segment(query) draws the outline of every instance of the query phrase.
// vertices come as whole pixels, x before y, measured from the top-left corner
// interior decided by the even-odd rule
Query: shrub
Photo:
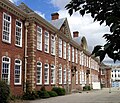
[[[42,91],[46,91],[45,86],[42,86],[40,90]]]
[[[3,103],[7,103],[10,95],[10,89],[8,85],[3,81],[0,80],[0,102]]]
[[[48,92],[46,91],[37,91],[37,93],[40,99],[41,98],[49,98],[50,96]]]
[[[84,86],[83,89],[83,91],[91,90],[91,87],[89,86]]]
[[[59,95],[54,91],[48,91],[48,95],[49,93],[50,97],[55,97]]]
[[[28,92],[24,93],[23,98],[25,100],[36,100],[34,99],[38,98],[37,92],[35,91],[29,92],[31,91],[26,91]]]
[[[65,95],[65,89],[63,88],[58,87],[54,87],[53,86],[52,91],[54,91],[59,95],[57,96]]]

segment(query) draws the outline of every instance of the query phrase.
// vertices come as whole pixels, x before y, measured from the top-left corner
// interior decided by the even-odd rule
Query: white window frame
[[[62,57],[62,39],[59,38],[59,57],[63,58]]]
[[[14,84],[17,85],[21,85],[22,73],[22,61],[19,59],[15,59],[15,65],[14,70]],[[19,83],[16,83],[16,79],[19,79]],[[19,71],[18,68],[16,70],[16,66],[19,66]],[[16,76],[19,76],[19,78],[16,78]],[[19,63],[16,62],[17,61],[19,61]],[[20,74],[17,74],[18,73]]]
[[[51,67],[51,84],[55,84],[55,65],[52,64]]]
[[[44,52],[49,53],[49,33],[50,32],[46,31],[44,33]],[[47,45],[47,49],[46,47]],[[47,34],[47,35],[46,36],[46,34]]]
[[[68,60],[71,61],[71,50],[70,52],[71,48],[70,50],[70,45],[68,45]]]
[[[55,55],[55,36],[53,35],[51,35],[51,54],[54,55]]]
[[[76,71],[76,84],[78,84],[78,71]]]
[[[74,62],[74,47],[72,47],[72,62]]]
[[[2,59],[2,64],[1,75],[1,79],[7,83],[8,84],[10,84],[10,58],[5,56],[3,56]],[[9,80],[5,80],[3,77],[3,75],[7,75],[7,79]],[[8,65],[8,68],[3,68],[3,64]],[[5,61],[4,58],[7,59],[9,60],[7,61]],[[4,72],[8,72],[9,73],[2,73]],[[7,70],[8,70],[9,71],[7,71]]]
[[[3,29],[2,29],[2,40],[3,42],[11,43],[11,16],[5,13],[5,12],[3,12],[3,25],[2,26],[3,26]],[[10,21],[4,18],[4,16],[6,16],[10,18]],[[4,23],[6,23],[9,24],[9,27],[5,26]],[[6,35],[4,35],[4,32],[6,32],[8,34],[8,37]],[[8,38],[6,39],[6,37]],[[6,28],[5,27],[6,27]],[[5,30],[6,29],[6,30]]]
[[[15,33],[15,44],[16,46],[22,47],[22,22],[18,20],[16,20],[16,28],[15,31],[16,33]],[[21,24],[21,26],[17,25],[17,22],[19,22]],[[20,32],[19,31],[17,31],[18,28],[20,30]],[[16,39],[19,38],[19,40]],[[16,43],[17,41],[18,43]],[[19,34],[19,35],[18,35]],[[19,36],[20,35],[20,36]]]
[[[37,80],[36,83],[37,81],[37,85],[42,85],[42,64],[39,60],[37,63],[37,78],[36,76]],[[39,81],[41,82],[38,82]]]
[[[45,63],[44,68],[44,84],[48,85],[49,83],[49,64],[47,63]],[[45,69],[47,69],[47,73],[45,73]],[[45,77],[46,76],[47,76],[46,80]],[[47,74],[48,75],[46,75],[46,74]]]
[[[68,84],[71,84],[71,70],[68,70]]]
[[[66,76],[67,76],[66,67],[63,72],[63,82],[65,85],[67,81]]]
[[[37,50],[43,51],[42,50],[42,28],[39,26],[37,26]]]
[[[63,58],[66,59],[66,42],[64,40],[63,47]]]
[[[80,80],[79,78],[80,81],[80,84],[82,84],[82,71],[79,72],[80,76]]]
[[[76,48],[76,63],[78,63],[78,50]]]
[[[62,84],[62,67],[59,67],[59,84]]]

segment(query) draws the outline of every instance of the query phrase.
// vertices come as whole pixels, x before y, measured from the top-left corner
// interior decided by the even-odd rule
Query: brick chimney
[[[59,19],[59,14],[57,13],[52,13],[51,15],[51,19],[54,20]]]
[[[79,32],[78,31],[74,31],[73,33],[73,37],[78,37],[79,36]]]

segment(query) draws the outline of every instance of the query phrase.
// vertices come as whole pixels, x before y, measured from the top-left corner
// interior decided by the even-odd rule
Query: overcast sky
[[[51,17],[50,18],[51,14],[51,13],[56,12],[60,13],[59,14],[59,18],[63,18],[67,17],[69,25],[71,31],[71,35],[73,34],[72,32],[75,31],[79,31],[79,36],[84,36],[86,37],[89,49],[93,49],[95,45],[103,45],[105,42],[104,38],[102,38],[103,34],[108,33],[109,33],[109,27],[106,27],[105,24],[104,24],[100,26],[99,23],[100,22],[93,22],[93,18],[88,14],[83,17],[77,12],[75,13],[71,16],[69,16],[68,11],[64,8],[66,4],[70,2],[70,0],[9,0],[11,1],[17,5],[21,3],[19,2],[23,2],[33,10],[43,17],[44,18],[49,21],[50,21]],[[113,63],[110,59],[106,58],[105,61],[109,64]]]

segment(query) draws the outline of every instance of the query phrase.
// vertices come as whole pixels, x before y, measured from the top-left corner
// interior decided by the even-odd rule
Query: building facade
[[[113,66],[111,72],[111,77],[112,87],[120,87],[120,66]]]
[[[99,74],[100,73],[99,75],[100,81],[102,88],[110,88],[112,86],[111,81],[112,83],[111,72],[112,68],[111,67],[106,65],[102,63],[101,64],[99,70],[100,68],[99,72],[100,70]]]
[[[73,38],[72,38],[68,22],[66,18],[59,19],[59,14],[54,12],[51,16],[51,21],[49,22],[44,19],[37,14],[23,3],[18,6],[16,6],[7,0],[0,0],[0,57],[0,79],[6,81],[10,86],[13,95],[21,95],[29,88],[30,91],[36,90],[40,90],[41,86],[45,86],[46,89],[50,91],[53,86],[59,86],[65,88],[68,93],[75,89],[82,89],[83,86],[88,85],[92,86],[92,82],[99,82],[99,70],[100,64],[98,60],[90,56],[90,54],[87,50],[87,43],[85,37],[81,37],[80,42],[75,40],[79,38],[79,34],[76,30],[73,34]]]

